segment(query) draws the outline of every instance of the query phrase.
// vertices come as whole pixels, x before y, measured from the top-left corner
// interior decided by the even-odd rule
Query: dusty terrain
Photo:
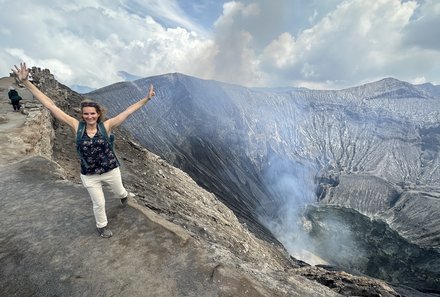
[[[0,83],[0,184],[1,190],[0,226],[0,295],[9,296],[342,296],[426,296],[408,289],[395,288],[381,281],[309,266],[289,257],[280,245],[260,240],[241,225],[233,213],[212,194],[202,189],[184,173],[144,149],[122,131],[116,131],[117,139],[116,147],[122,162],[123,179],[126,187],[138,196],[130,201],[128,208],[122,208],[118,200],[107,194],[107,208],[110,227],[114,233],[113,238],[106,240],[98,237],[95,229],[90,200],[85,190],[78,182],[78,164],[71,131],[51,118],[25,89],[17,89],[24,99],[24,113],[14,113],[7,99],[7,89],[14,81],[10,78],[1,78]],[[49,89],[43,82],[41,86],[60,106],[76,116],[80,95],[71,93],[63,87]]]

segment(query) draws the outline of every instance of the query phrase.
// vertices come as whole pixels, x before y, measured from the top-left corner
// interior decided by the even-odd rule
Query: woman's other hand
[[[150,84],[147,98],[150,99],[154,96],[155,96],[155,93],[153,84]]]

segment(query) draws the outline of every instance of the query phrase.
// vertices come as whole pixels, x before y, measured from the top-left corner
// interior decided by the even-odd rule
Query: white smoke
[[[292,162],[276,156],[271,156],[264,174],[266,184],[270,192],[274,193],[273,199],[269,199],[273,204],[264,206],[271,217],[259,217],[260,222],[268,228],[273,234],[284,246],[291,255],[310,264],[314,264],[323,263],[323,261],[311,253],[311,242],[307,234],[303,218],[303,213],[307,205],[313,204],[315,195],[314,192],[315,185],[314,178],[316,170],[311,165],[307,165],[297,162]]]
[[[362,250],[355,241],[349,224],[343,219],[339,218],[334,214],[324,210],[325,215],[319,218],[319,215],[312,219],[306,214],[307,206],[315,206],[316,198],[316,178],[317,170],[313,164],[302,162],[293,162],[280,157],[272,156],[264,173],[266,185],[273,195],[272,199],[267,199],[272,203],[264,205],[266,211],[261,213],[266,213],[270,215],[259,217],[260,222],[271,231],[274,236],[282,243],[291,256],[313,265],[322,264],[335,264],[328,262],[345,263],[353,263],[362,258]]]

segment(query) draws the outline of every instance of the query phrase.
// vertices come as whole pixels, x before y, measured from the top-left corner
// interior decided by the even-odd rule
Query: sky
[[[50,69],[58,81],[69,86],[78,85],[99,88],[124,80],[124,72],[141,77],[146,77],[177,72],[205,79],[211,79],[251,87],[305,87],[313,89],[340,89],[391,77],[416,84],[428,82],[440,85],[440,1],[434,0],[242,0],[234,1],[212,0],[80,0],[72,1],[34,0],[0,0],[0,76],[8,76],[12,66],[24,61],[27,65]]]

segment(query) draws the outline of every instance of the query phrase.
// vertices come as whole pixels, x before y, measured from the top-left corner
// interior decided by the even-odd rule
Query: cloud
[[[421,5],[426,9],[434,4],[427,2],[423,5],[415,1],[383,0],[370,3],[360,0],[333,1],[332,6],[317,6],[314,2],[294,1],[279,1],[276,5],[263,1],[253,1],[229,2],[224,4],[223,13],[214,25],[215,43],[217,50],[214,62],[216,79],[254,86],[298,85],[317,88],[341,88],[390,76],[409,81],[428,76],[434,78],[434,74],[426,75],[433,66],[432,62],[437,53],[421,53],[404,45],[405,37],[402,32],[413,25],[416,9]],[[293,21],[286,16],[286,10],[291,11],[299,18]],[[305,7],[305,12],[301,20],[295,11]],[[294,30],[289,30],[285,25],[293,22],[297,24]],[[431,13],[430,21],[437,20],[435,13]],[[428,15],[422,9],[421,16]]]
[[[124,71],[142,77],[171,72],[180,72],[194,76],[250,86],[311,86],[315,88],[341,88],[390,76],[409,81],[418,81],[422,78],[439,84],[439,38],[437,30],[440,11],[439,4],[432,0],[379,0],[371,3],[360,0],[278,0],[276,5],[266,0],[248,0],[224,2],[216,20],[211,27],[196,22],[201,15],[200,8],[209,9],[210,1],[185,2],[174,0],[121,0],[117,1],[87,0],[54,2],[45,0],[35,1],[1,1],[0,24],[0,68],[7,69],[24,59],[29,64],[49,68],[60,81],[68,85],[76,84],[100,87],[122,80],[118,73]],[[203,20],[212,19],[214,14],[210,10],[210,17]],[[196,18],[187,14],[194,13]]]
[[[259,17],[261,12],[258,5],[252,4],[246,5],[239,2],[227,2],[223,8],[223,13],[216,22],[214,26],[215,41],[216,50],[214,60],[214,71],[217,79],[229,82],[246,85],[251,84],[258,84],[260,72],[254,44],[254,36],[247,29],[247,24],[252,20]]]
[[[410,25],[405,28],[404,33],[403,43],[408,46],[412,47],[412,46],[416,47],[421,50],[427,50],[440,51],[440,35],[439,30],[435,29],[440,27],[440,3],[436,1],[429,0],[423,5],[418,9],[420,10],[419,15],[416,19],[412,21]]]
[[[296,49],[295,41],[293,36],[287,32],[283,32],[278,38],[273,41],[264,49],[262,57],[265,64],[274,69],[278,69],[282,70],[293,66],[298,62],[296,58],[297,54],[295,49]]]
[[[176,0],[151,0],[147,1],[133,0],[126,0],[121,2],[121,6],[132,14],[137,14],[141,17],[150,16],[155,19],[164,21],[167,27],[182,27],[188,30],[205,36],[209,35],[206,29],[190,19]]]
[[[416,6],[414,2],[402,3],[396,0],[383,0],[372,3],[356,0],[343,2],[333,11],[320,20],[317,24],[299,34],[296,43],[297,63],[286,73],[296,80],[302,80],[326,82],[330,81],[334,84],[345,84],[355,80],[369,79],[391,74],[384,71],[401,62],[400,48],[401,30],[407,25]]]
[[[125,71],[143,77],[158,74],[177,71],[197,76],[204,77],[212,75],[205,62],[212,50],[212,41],[198,36],[196,32],[187,30],[182,27],[166,28],[148,15],[133,14],[119,6],[102,6],[100,1],[84,1],[73,4],[57,6],[51,2],[40,1],[36,4],[19,1],[9,1],[2,4],[7,11],[21,11],[16,15],[2,15],[2,23],[12,25],[9,30],[3,30],[2,34],[0,55],[7,69],[23,60],[27,61],[29,65],[37,65],[51,70],[61,82],[68,84],[78,84],[99,87],[122,80],[117,71]],[[167,18],[178,19],[168,13]],[[197,62],[202,63],[204,67],[198,67]],[[166,9],[166,5],[162,4],[161,9]],[[128,4],[133,5],[132,1]]]
[[[396,0],[387,0],[377,1],[373,4],[358,0],[343,2],[309,28],[299,32],[295,38],[292,32],[282,32],[279,36],[266,46],[259,58],[262,62],[261,67],[274,74],[278,83],[283,82],[290,85],[306,81],[308,85],[320,85],[324,88],[339,86],[341,87],[364,80],[378,79],[384,76],[399,76],[402,70],[405,61],[409,54],[401,49],[401,32],[409,23],[416,6],[414,1],[403,3]]]

